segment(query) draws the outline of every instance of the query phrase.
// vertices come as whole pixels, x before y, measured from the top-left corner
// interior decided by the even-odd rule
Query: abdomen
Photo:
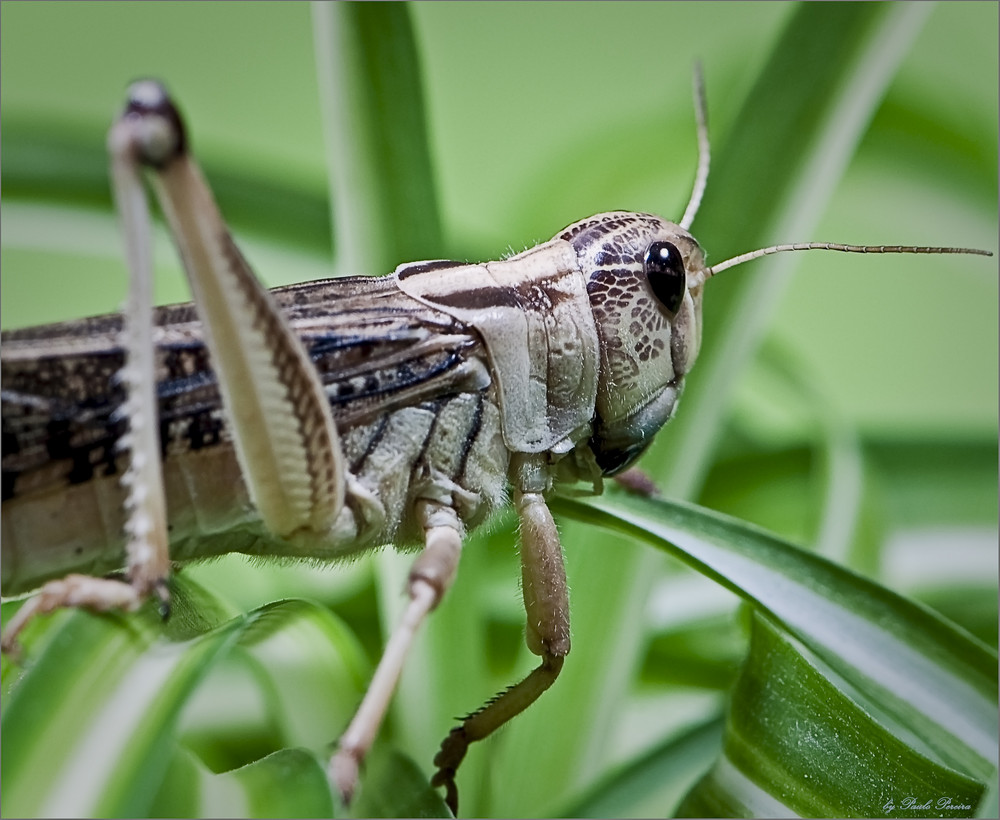
[[[451,494],[462,518],[472,527],[504,498],[507,456],[499,430],[499,416],[482,346],[474,332],[398,292],[390,278],[329,280],[273,292],[310,352],[326,389],[350,470],[382,507],[380,526],[363,541],[345,536],[324,545],[323,557],[334,557],[381,543],[420,539],[411,521],[413,505],[421,493]],[[112,315],[4,333],[2,350],[3,444],[2,584],[4,595],[30,590],[49,578],[75,572],[102,575],[123,565],[124,496],[118,480],[127,463],[116,447],[126,423],[115,414],[125,397],[116,377],[125,357],[118,343],[122,317]],[[172,555],[175,561],[230,552],[285,555],[298,553],[263,531],[243,481],[196,316],[190,304],[158,308],[157,368],[161,440]]]

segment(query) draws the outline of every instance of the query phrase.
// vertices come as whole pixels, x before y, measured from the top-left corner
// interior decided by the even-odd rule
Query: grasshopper
[[[706,184],[709,154],[703,90],[696,74],[699,162],[692,196],[678,224],[646,213],[608,212],[575,222],[547,242],[503,260],[474,265],[438,259],[400,265],[390,276],[329,279],[266,291],[241,255],[189,150],[187,133],[177,108],[160,84],[145,80],[130,87],[126,108],[109,133],[112,179],[132,280],[126,313],[3,333],[3,588],[6,595],[40,589],[6,626],[2,646],[9,651],[29,618],[65,606],[133,610],[152,595],[168,613],[170,564],[228,552],[332,560],[391,544],[421,546],[408,577],[408,604],[329,767],[330,780],[347,802],[355,792],[361,764],[383,719],[415,633],[455,579],[464,536],[510,500],[519,516],[526,642],[541,663],[528,676],[464,719],[441,744],[433,780],[457,813],[456,772],[471,743],[483,739],[529,706],[555,681],[570,650],[569,606],[561,544],[546,498],[582,482],[600,493],[603,480],[630,468],[672,416],[700,347],[702,293],[707,279],[729,268],[772,253],[816,249],[861,253],[989,253],[965,248],[804,243],[766,247],[710,266],[690,230]],[[152,308],[149,217],[141,178],[148,171],[191,282],[194,304]],[[125,579],[102,577],[125,564]]]

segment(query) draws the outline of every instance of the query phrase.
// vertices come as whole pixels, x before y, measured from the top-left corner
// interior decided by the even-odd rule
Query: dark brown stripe
[[[375,431],[369,440],[364,451],[358,459],[350,465],[350,472],[355,475],[360,475],[367,460],[383,438],[388,422],[390,414],[386,413],[379,417]]]
[[[410,264],[396,274],[399,279],[404,279],[414,275],[449,268],[456,268],[465,266],[466,263],[452,260],[431,260],[427,261]]]
[[[424,402],[419,405],[420,409],[428,410],[432,413],[433,419],[431,424],[428,429],[420,448],[413,461],[411,469],[415,468],[417,464],[424,461],[428,445],[432,438],[440,419],[440,411],[449,400],[443,399],[428,402]]]
[[[459,460],[458,467],[455,475],[451,477],[454,482],[464,485],[459,479],[465,475],[468,457],[472,447],[482,428],[483,411],[485,399],[484,391],[480,391],[477,396],[478,400],[476,410],[473,418],[471,427],[467,434]]]
[[[522,300],[514,290],[508,287],[498,286],[489,288],[482,287],[469,290],[461,290],[446,294],[435,295],[430,301],[441,306],[472,310],[485,310],[497,307],[507,307],[522,310],[525,306]]]

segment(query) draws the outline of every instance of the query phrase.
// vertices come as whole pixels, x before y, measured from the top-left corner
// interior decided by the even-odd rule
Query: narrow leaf
[[[432,788],[416,763],[401,753],[377,746],[369,756],[364,787],[355,804],[351,808],[351,817],[382,817],[445,818],[451,816],[440,793]]]
[[[182,576],[175,581],[174,616],[165,630],[152,610],[127,618],[72,611],[38,621],[26,635],[24,673],[7,676],[2,718],[5,813],[26,816],[145,816],[151,814],[254,816],[298,816],[328,813],[331,797],[324,766],[330,745],[360,697],[367,669],[356,643],[329,611],[303,601],[283,601],[218,624],[224,608]],[[233,699],[237,692],[214,685],[212,673],[230,659],[250,656],[263,670],[256,675],[243,663],[240,680],[260,689],[272,729],[254,743],[268,745],[261,758],[223,776],[211,773],[201,761],[186,760],[185,737],[218,760],[226,759],[201,725],[189,726],[188,710],[211,715],[211,697]],[[303,745],[313,749],[272,755],[286,746]],[[254,725],[248,714],[239,727],[243,732]],[[226,712],[230,704],[217,701],[217,711]],[[280,790],[273,785],[282,778],[289,778]]]
[[[698,777],[717,756],[722,737],[722,719],[714,719],[670,739],[639,759],[610,773],[586,792],[584,796],[559,812],[558,816],[571,817],[638,817],[673,816],[674,810],[688,790],[693,779]]]
[[[316,3],[313,7],[317,59],[325,128],[337,264],[342,273],[380,274],[389,272],[399,261],[420,259],[440,253],[441,235],[429,154],[418,56],[408,9],[403,3]]]
[[[763,617],[754,617],[750,655],[730,700],[723,756],[680,808],[682,816],[726,815],[759,817],[759,788],[781,802],[781,812],[769,806],[764,816],[848,817],[909,816],[970,816],[983,797],[984,784],[932,760],[878,722],[834,683],[836,677],[800,645]]]
[[[327,784],[325,768],[315,755],[299,749],[284,749],[236,770],[216,774],[206,767],[197,757],[179,748],[150,811],[151,817],[334,817],[332,796]]]
[[[769,613],[781,625],[860,691],[868,693],[878,706],[922,738],[946,763],[985,781],[997,763],[997,682],[995,653],[927,609],[841,567],[756,528],[705,509],[678,502],[618,494],[585,501],[560,499],[555,506],[572,517],[628,533],[675,555]]]

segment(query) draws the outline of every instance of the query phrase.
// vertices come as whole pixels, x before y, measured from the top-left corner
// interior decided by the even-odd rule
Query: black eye
[[[645,273],[655,295],[667,310],[674,314],[679,308],[686,290],[686,274],[682,256],[677,247],[668,242],[657,241],[651,244],[647,250],[644,261]]]

